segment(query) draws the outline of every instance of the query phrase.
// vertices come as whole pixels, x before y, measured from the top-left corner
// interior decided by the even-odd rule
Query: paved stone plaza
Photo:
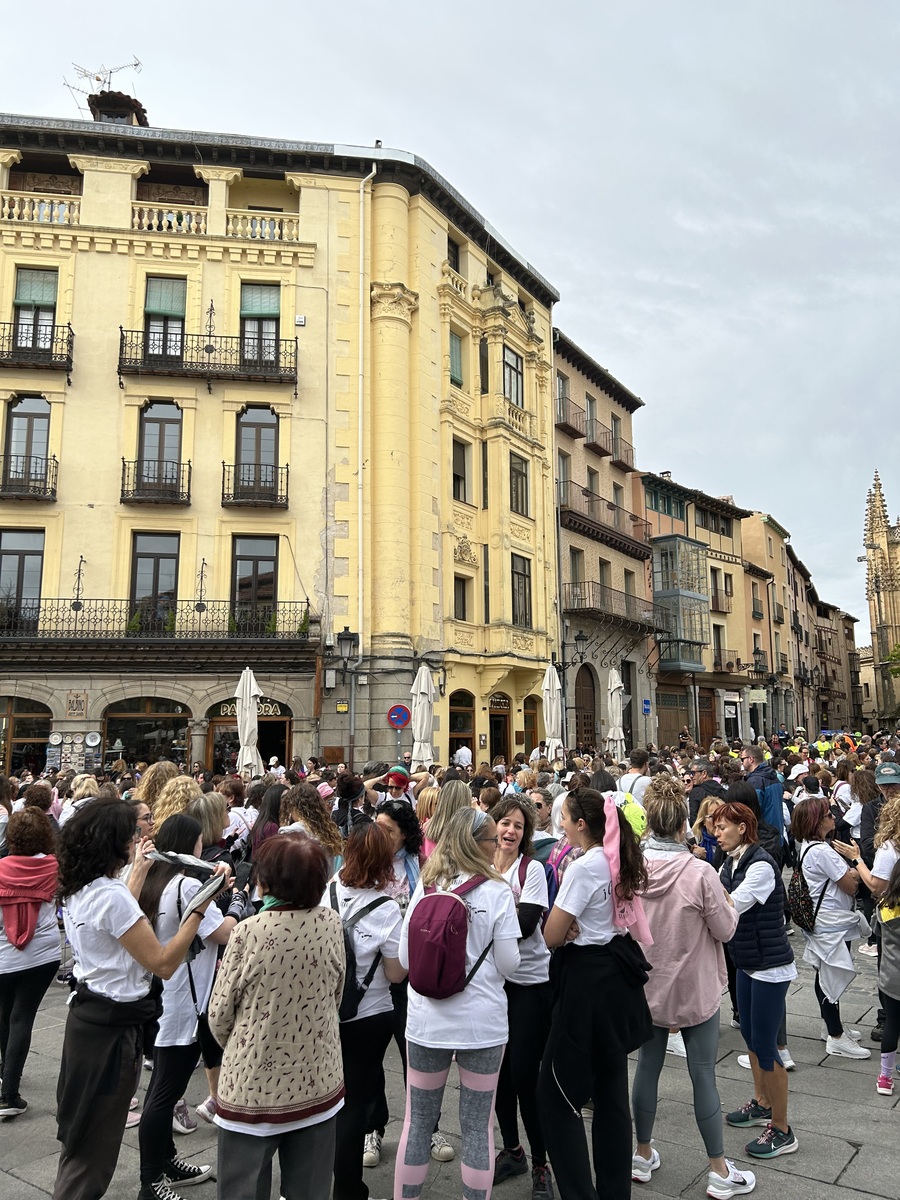
[[[789,993],[789,1045],[798,1067],[790,1076],[790,1118],[800,1143],[799,1153],[756,1165],[758,1195],[785,1200],[829,1200],[860,1195],[896,1200],[900,1195],[900,1078],[894,1098],[876,1094],[877,1047],[868,1061],[826,1057],[810,969],[800,963],[800,977]],[[0,1124],[0,1200],[38,1200],[51,1194],[59,1148],[55,1138],[54,1099],[68,991],[55,984],[46,998],[36,1024],[35,1037],[21,1091],[31,1107],[26,1115]],[[690,1083],[684,1061],[669,1055],[662,1079],[655,1141],[663,1162],[650,1185],[633,1185],[643,1198],[704,1196],[707,1167],[690,1104]],[[382,1166],[364,1173],[373,1198],[392,1196],[393,1160],[403,1112],[402,1077],[393,1047],[387,1061],[392,1119],[386,1135]],[[751,1097],[751,1074],[736,1064],[744,1048],[738,1031],[730,1029],[726,1000],[719,1061],[719,1085],[724,1107],[735,1108]],[[859,976],[841,1004],[846,1023],[863,1030],[866,1047],[875,1012],[875,964],[857,955]],[[137,1129],[126,1131],[117,1172],[108,1195],[116,1200],[133,1200],[139,1190]],[[433,1163],[424,1195],[429,1200],[456,1200],[460,1193],[458,1159],[448,1164]],[[195,1134],[175,1139],[181,1156],[199,1162],[215,1162],[215,1130],[201,1123]],[[530,1200],[530,1178],[524,1177],[503,1184],[497,1191],[498,1200]],[[459,1147],[453,1074],[441,1130]],[[743,1147],[752,1135],[746,1131],[726,1129],[726,1155],[746,1164]],[[194,1105],[205,1096],[205,1076],[198,1070],[187,1095]],[[214,1200],[214,1183],[185,1192],[195,1200]],[[799,934],[794,940],[795,952],[803,950]]]

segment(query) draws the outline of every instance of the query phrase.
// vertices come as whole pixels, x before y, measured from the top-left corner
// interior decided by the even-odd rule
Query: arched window
[[[148,764],[164,758],[179,763],[187,761],[190,750],[187,744],[188,722],[193,714],[186,706],[174,700],[159,697],[126,698],[108,706],[104,714],[104,763],[108,764],[122,758],[131,766],[142,761]]]
[[[453,756],[460,747],[464,745],[474,751],[474,720],[475,702],[473,694],[463,689],[451,693],[449,700],[449,746],[448,761],[452,761]]]
[[[51,710],[43,703],[22,697],[0,697],[0,773],[7,775],[17,775],[26,768],[36,776],[44,769],[46,763],[47,743],[50,732]]]
[[[591,668],[584,664],[579,668],[575,681],[575,744],[580,747],[590,746],[594,747],[596,743],[596,705],[594,676]]]

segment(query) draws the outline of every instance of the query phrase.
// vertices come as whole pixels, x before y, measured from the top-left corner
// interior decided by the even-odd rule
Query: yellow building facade
[[[399,745],[386,713],[409,700],[413,676],[424,661],[435,678],[435,756],[463,743],[509,755],[541,730],[539,693],[556,585],[553,528],[550,286],[421,159],[399,152],[150,129],[139,104],[113,92],[93,98],[96,122],[0,116],[0,397],[4,404],[0,514],[0,702],[5,770],[50,763],[91,766],[163,755],[227,768],[237,747],[233,694],[241,667],[253,666],[260,686],[260,749],[285,761],[328,750],[333,759],[393,757]],[[525,463],[527,511],[511,513],[510,455]],[[352,656],[341,661],[338,634],[351,633]]]

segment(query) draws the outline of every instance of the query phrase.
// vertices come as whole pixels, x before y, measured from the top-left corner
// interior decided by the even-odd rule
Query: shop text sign
[[[278,702],[262,697],[257,702],[257,717],[277,717],[283,715]],[[219,716],[237,718],[237,710],[236,699],[224,701],[219,705]]]

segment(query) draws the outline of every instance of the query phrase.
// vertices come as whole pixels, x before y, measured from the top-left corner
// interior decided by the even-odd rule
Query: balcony
[[[55,501],[57,496],[58,461],[55,456],[45,457],[14,455],[2,455],[0,459],[0,498],[28,500]]]
[[[261,339],[233,336],[188,334],[170,337],[165,345],[150,344],[144,331],[120,329],[119,375],[151,375],[202,378],[208,380],[234,380],[297,384],[297,339]]]
[[[773,622],[779,624],[783,624],[785,620],[785,611],[783,605],[776,602],[773,609]]]
[[[187,207],[179,208],[155,204],[135,203],[132,206],[132,227],[134,231],[180,235],[203,235],[207,233],[208,210],[204,207]]]
[[[851,702],[855,710],[856,709],[861,709],[863,704],[864,696],[862,686],[855,685],[851,687]]]
[[[778,668],[778,674],[784,676],[789,675],[789,665],[788,656],[786,653],[780,652],[778,656],[779,667]]]
[[[732,612],[733,606],[733,597],[720,590],[713,589],[710,594],[710,610],[717,613],[728,614]]]
[[[659,672],[704,672],[706,668],[702,660],[703,645],[697,642],[681,640],[672,641],[666,640],[660,640],[659,647],[660,657],[658,668]]]
[[[66,226],[77,226],[80,221],[80,196],[44,195],[11,191],[0,191],[0,223],[18,222],[47,225]]]
[[[790,624],[792,631],[798,635],[802,636],[803,632],[803,628],[800,622],[798,613],[793,609]]]
[[[557,395],[555,422],[556,428],[574,438],[584,438],[586,433],[585,411],[574,403],[567,397]]]
[[[295,214],[270,213],[253,211],[229,209],[226,212],[226,237],[239,239],[283,243],[296,243],[300,241],[299,216]]]
[[[752,604],[752,619],[761,620],[764,618],[764,610],[761,602],[753,601]]]
[[[74,335],[70,325],[38,326],[36,330],[33,326],[18,326],[13,322],[0,322],[0,367],[65,371],[69,384],[73,361]]]
[[[631,444],[621,437],[612,437],[612,465],[626,471],[631,471],[635,470],[634,448]]]
[[[850,651],[848,654],[848,667],[850,671],[858,673],[860,670],[860,656],[858,652],[854,651]]]
[[[191,503],[191,463],[171,462],[152,460],[123,461],[120,503],[143,503],[187,506]]]
[[[73,599],[69,597],[0,603],[0,667],[5,670],[63,669],[132,671],[139,660],[142,669],[177,675],[187,670],[215,670],[239,673],[248,660],[259,670],[290,670],[312,676],[315,669],[315,649],[320,633],[319,619],[311,614],[309,601],[248,603],[225,600],[172,600],[161,596],[156,602],[136,602],[126,599]]]
[[[651,527],[649,522],[590,491],[580,484],[567,480],[558,483],[558,494],[561,522],[565,527],[597,539],[635,558],[649,559],[652,553],[649,547]]]
[[[631,625],[650,632],[656,630],[665,631],[670,628],[671,614],[665,609],[649,600],[610,587],[595,581],[565,583],[562,588],[562,606],[564,612],[577,613],[603,624]]]
[[[593,417],[585,421],[585,447],[599,455],[607,456],[612,454],[612,432],[598,420]]]
[[[729,673],[743,670],[740,657],[734,650],[718,647],[714,647],[712,651],[713,657],[713,670],[719,672],[724,672]]]
[[[222,507],[240,506],[251,507],[288,508],[288,467],[267,466],[262,464],[223,464],[222,493]]]

